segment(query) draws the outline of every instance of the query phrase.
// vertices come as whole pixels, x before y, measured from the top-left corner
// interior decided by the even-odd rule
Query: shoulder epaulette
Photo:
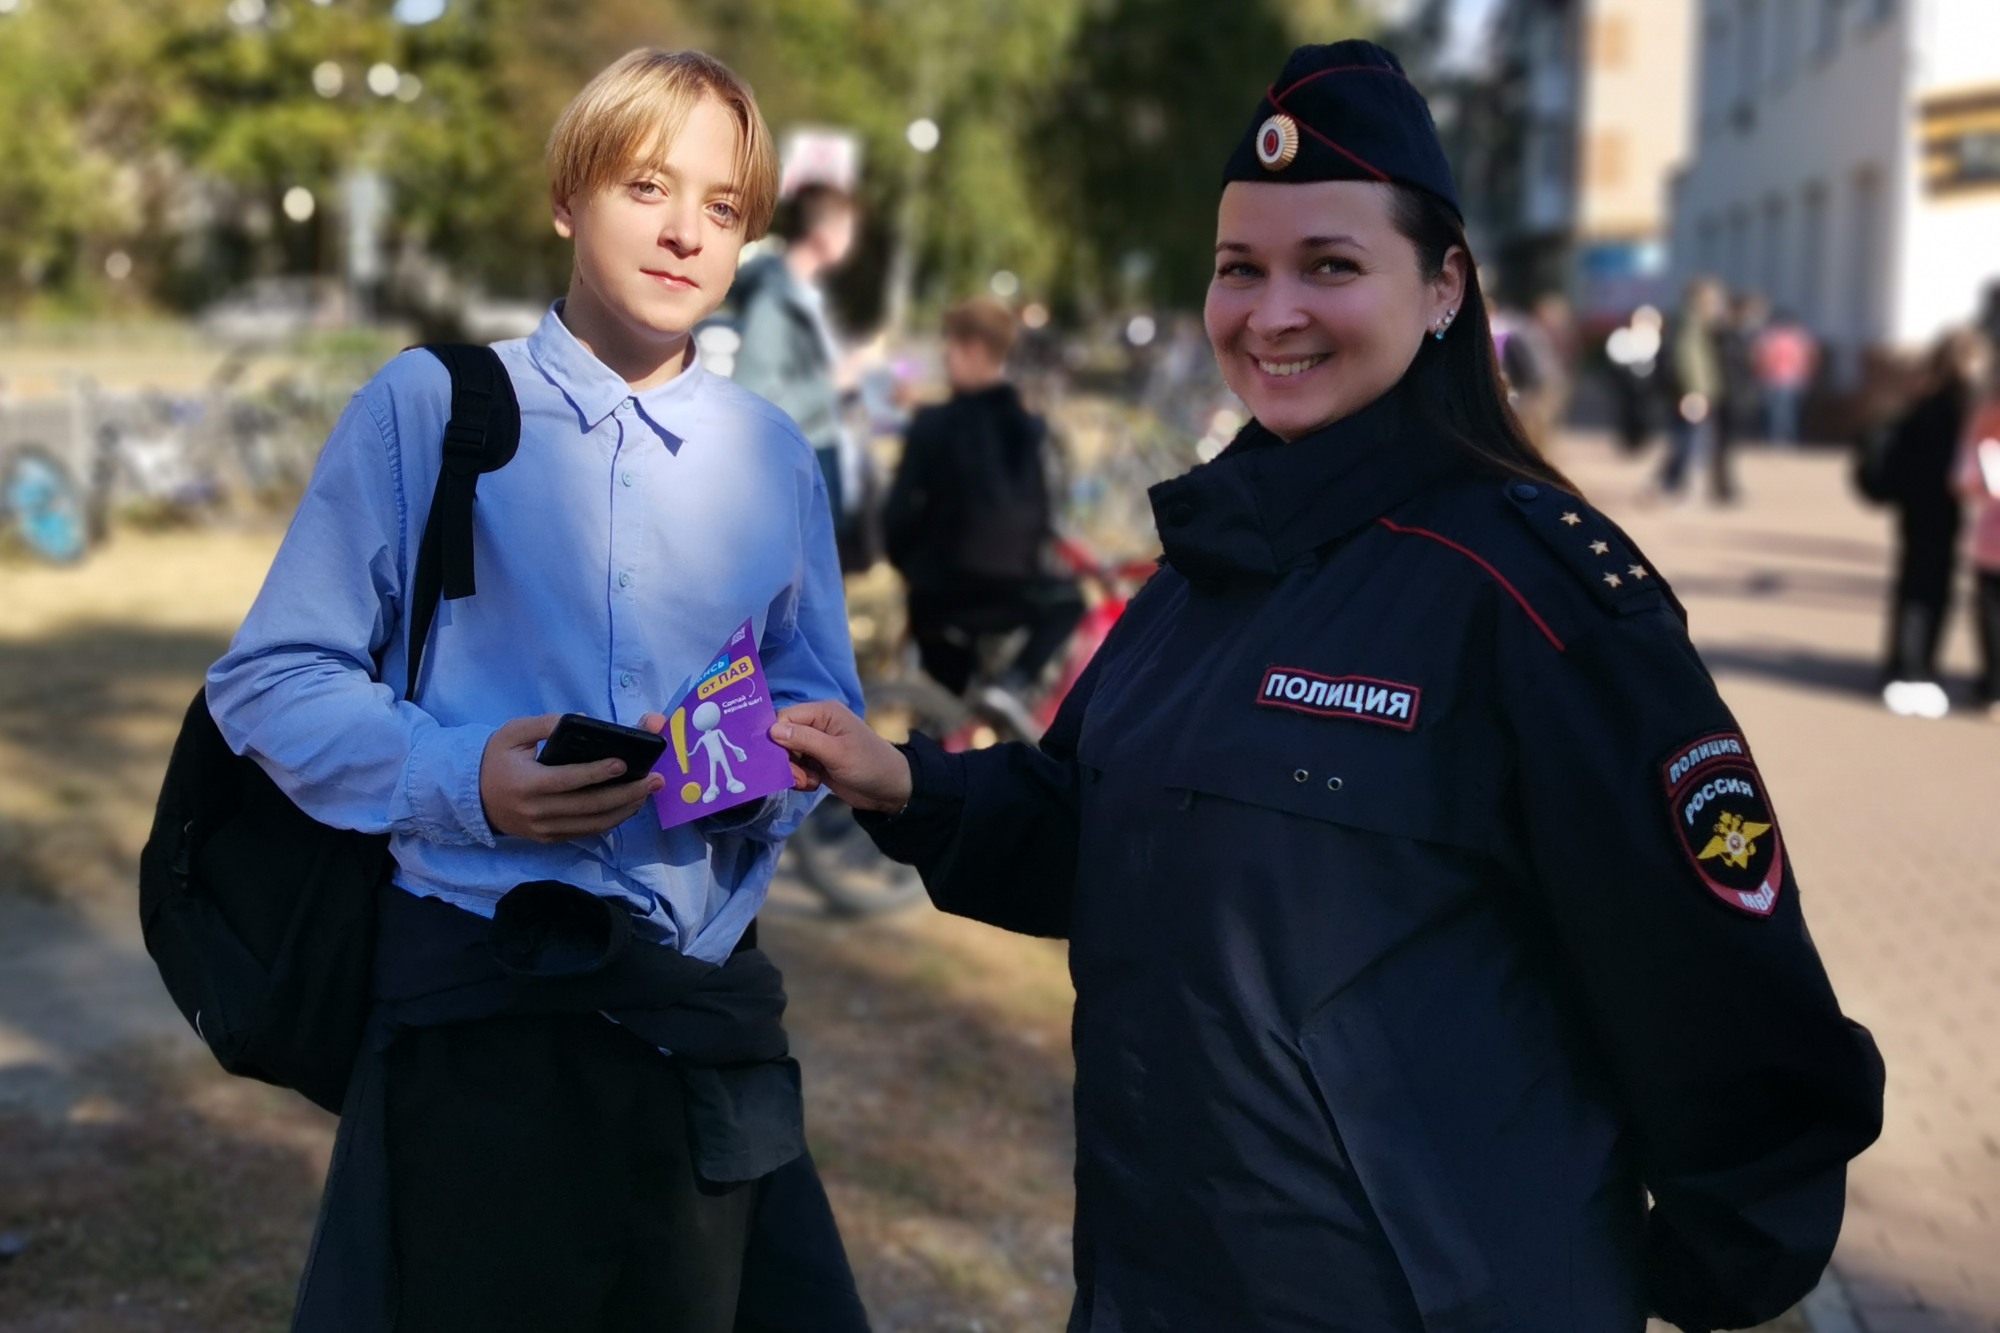
[[[1503,491],[1514,510],[1604,609],[1623,616],[1655,607],[1668,594],[1656,573],[1615,524],[1572,494],[1552,486],[1524,481],[1508,482]]]

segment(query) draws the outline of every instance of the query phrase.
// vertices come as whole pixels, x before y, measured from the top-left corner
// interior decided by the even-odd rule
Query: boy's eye
[[[724,225],[733,226],[740,216],[735,206],[725,202],[717,202],[711,205],[711,210]]]
[[[632,183],[631,188],[634,194],[643,198],[649,198],[661,196],[664,192],[657,182],[649,180],[640,180]]]

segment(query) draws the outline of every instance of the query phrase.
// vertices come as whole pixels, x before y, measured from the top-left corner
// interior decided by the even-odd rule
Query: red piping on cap
[[[1463,555],[1477,564],[1490,576],[1516,601],[1542,634],[1559,652],[1566,651],[1564,644],[1512,583],[1487,561],[1465,547],[1433,531],[1401,525],[1385,517],[1380,517],[1378,523],[1393,532],[1404,535],[1414,535],[1435,541]]]
[[[1381,182],[1387,183],[1391,181],[1389,175],[1317,130],[1287,108],[1282,101],[1282,95],[1273,87],[1267,89],[1266,98],[1278,111],[1290,117],[1298,128],[1309,134],[1365,171]],[[1372,67],[1343,67],[1357,69],[1364,69]],[[1339,71],[1329,70],[1321,73],[1331,73]]]
[[[1367,65],[1351,65],[1331,68],[1315,72],[1300,79],[1283,90],[1279,96],[1288,97],[1299,88],[1320,78],[1339,73],[1364,72],[1392,75],[1403,79],[1408,82],[1407,75],[1400,71],[1381,66]]]

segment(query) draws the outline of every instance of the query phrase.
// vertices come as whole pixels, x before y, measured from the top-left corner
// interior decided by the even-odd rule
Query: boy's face
[[[998,379],[1004,366],[985,344],[976,340],[947,337],[944,344],[944,365],[948,384],[955,390],[982,388]]]
[[[620,325],[626,333],[644,341],[680,338],[719,307],[734,277],[745,234],[740,201],[732,185],[740,131],[732,114],[714,98],[704,98],[692,109],[662,163],[633,165],[624,179],[587,198],[554,202],[556,231],[575,242],[575,265],[570,296],[571,305],[585,302]]]

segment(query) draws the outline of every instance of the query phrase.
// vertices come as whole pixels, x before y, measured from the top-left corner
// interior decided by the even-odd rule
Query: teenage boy
[[[1075,581],[1048,572],[1046,552],[1054,531],[1045,422],[1025,408],[1005,369],[1018,329],[1010,309],[990,296],[953,306],[944,316],[944,362],[952,395],[946,403],[924,409],[914,417],[883,517],[889,557],[908,583],[908,620],[926,672],[956,694],[965,692],[977,664],[976,637],[1026,629],[1029,635],[1014,660],[989,688],[988,704],[1025,718],[1020,699],[1066,642],[1084,609]]]
[[[530,337],[496,346],[520,404],[520,449],[476,491],[476,594],[441,607],[413,699],[398,699],[411,647],[404,615],[451,401],[445,368],[422,351],[400,355],[358,393],[337,425],[253,610],[207,684],[211,712],[233,748],[254,758],[304,811],[331,825],[390,834],[396,870],[379,908],[376,1027],[351,1089],[294,1328],[344,1332],[727,1333],[754,1296],[774,1179],[793,1214],[821,1228],[822,1276],[851,1299],[851,1281],[799,1136],[795,1067],[785,1062],[776,971],[746,940],[785,837],[809,808],[790,794],[664,831],[648,802],[662,779],[607,762],[543,767],[536,750],[566,711],[661,731],[660,714],[749,617],[775,702],[833,696],[860,702],[823,484],[812,451],[782,412],[701,366],[689,331],[725,298],[741,247],[768,225],[778,172],[769,134],[747,86],[705,54],[640,50],[607,67],[565,110],[548,147],[554,222],[576,253],[569,290]]]

